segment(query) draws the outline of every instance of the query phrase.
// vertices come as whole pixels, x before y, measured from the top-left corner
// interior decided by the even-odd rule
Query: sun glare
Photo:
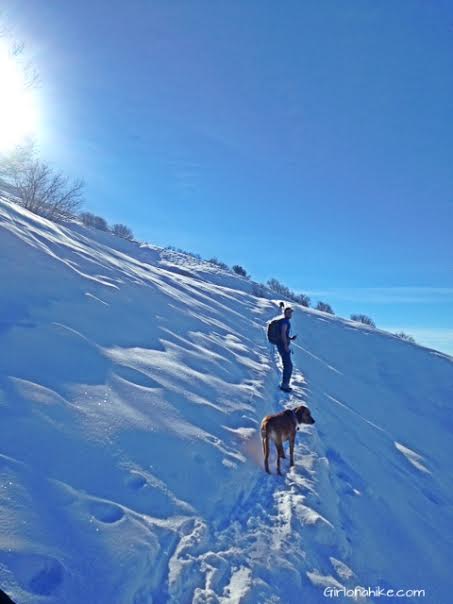
[[[25,70],[18,59],[12,55],[9,49],[0,45],[0,152],[7,151],[22,142],[27,137],[33,135],[37,125],[37,104],[32,86],[28,85]]]

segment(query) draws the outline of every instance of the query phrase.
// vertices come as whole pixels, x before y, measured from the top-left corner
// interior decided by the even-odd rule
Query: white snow
[[[265,322],[277,313],[276,302],[251,296],[252,283],[188,255],[126,241],[79,225],[59,226],[0,200],[0,586],[19,604],[48,604],[273,603],[322,603],[325,587],[426,589],[425,602],[450,602],[453,512],[452,429],[453,358],[352,322],[296,306],[294,321],[294,393],[287,397],[278,391],[279,363],[265,339]],[[294,468],[283,462],[284,477],[275,476],[275,458],[271,459],[272,476],[263,471],[259,426],[263,415],[303,403],[309,406],[317,423],[298,432]]]
[[[394,442],[395,446],[408,460],[412,465],[421,471],[424,472],[430,473],[430,470],[425,467],[423,457],[410,449],[401,444],[402,443]]]

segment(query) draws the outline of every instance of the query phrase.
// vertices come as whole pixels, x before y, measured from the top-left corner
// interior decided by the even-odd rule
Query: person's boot
[[[280,387],[281,390],[285,392],[291,392],[294,390],[288,385],[283,385],[283,383]]]

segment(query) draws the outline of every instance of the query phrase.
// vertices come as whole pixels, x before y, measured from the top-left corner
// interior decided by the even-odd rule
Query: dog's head
[[[302,406],[297,407],[294,411],[297,419],[298,424],[308,424],[310,425],[315,423],[314,419],[311,415],[310,411],[307,407],[302,405]]]

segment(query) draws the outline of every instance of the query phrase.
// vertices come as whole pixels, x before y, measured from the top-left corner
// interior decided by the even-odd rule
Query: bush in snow
[[[225,262],[220,261],[215,257],[209,259],[208,262],[215,265],[224,270],[230,270],[230,269],[227,264],[223,263]]]
[[[351,314],[349,318],[353,321],[359,322],[372,327],[376,327],[375,323],[371,318],[366,315],[362,314]]]
[[[268,297],[268,290],[264,284],[254,282],[252,285],[252,289],[251,292],[253,296],[264,298]]]
[[[110,230],[109,229],[107,221],[103,218],[99,216],[95,216],[95,218],[94,227],[99,230],[106,231]]]
[[[395,333],[396,336],[402,339],[412,343],[415,343],[415,339],[411,336],[402,331],[401,332]]]
[[[299,304],[306,307],[310,307],[310,299],[307,295],[303,294],[297,294],[281,283],[277,279],[273,278],[267,281],[267,286],[272,290],[288,300],[290,300]]]
[[[266,285],[272,290],[288,300],[294,300],[295,294],[288,287],[284,285],[275,278],[272,278],[267,281]]]
[[[317,310],[333,315],[335,314],[331,306],[327,303],[325,303],[321,301],[319,301],[316,307],[316,311]]]
[[[112,233],[119,237],[129,240],[133,240],[133,234],[131,229],[125,225],[121,224],[116,224],[112,226]]]
[[[186,250],[172,245],[168,245],[165,249],[171,251],[172,251],[192,257],[198,260],[202,260],[202,258],[200,254],[192,252]]]
[[[237,274],[246,278],[249,278],[249,276],[246,271],[242,266],[238,265],[234,265],[232,268],[233,271]]]
[[[89,212],[84,212],[79,215],[79,216],[82,221],[83,225],[91,227],[94,226],[95,219],[95,215]]]
[[[84,225],[98,229],[104,231],[108,231],[108,226],[107,221],[103,218],[99,216],[93,214],[89,212],[84,212],[79,215],[81,220]]]
[[[294,301],[300,304],[305,307],[309,307],[311,302],[310,297],[304,294],[294,294],[293,301]]]

